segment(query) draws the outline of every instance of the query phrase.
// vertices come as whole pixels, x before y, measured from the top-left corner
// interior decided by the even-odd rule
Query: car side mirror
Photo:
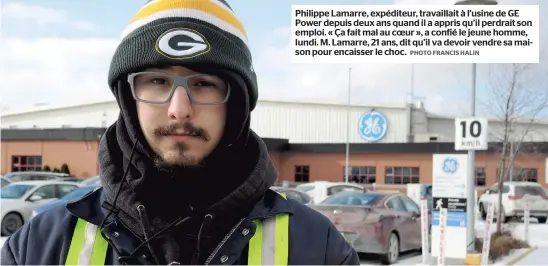
[[[413,218],[420,218],[421,214],[419,212],[415,211],[413,211],[412,214]]]
[[[44,198],[38,195],[33,195],[29,198],[29,201],[35,202],[33,201],[39,201],[43,199]]]

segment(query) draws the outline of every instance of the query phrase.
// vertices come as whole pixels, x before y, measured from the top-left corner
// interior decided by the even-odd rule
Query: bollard
[[[421,229],[422,251],[422,262],[425,266],[430,264],[430,252],[429,248],[430,244],[429,241],[430,241],[429,232],[429,219],[427,203],[427,198],[423,197],[420,202],[421,214]]]
[[[437,265],[445,265],[445,241],[446,243],[445,235],[445,231],[447,223],[447,210],[446,208],[442,208],[441,207],[439,216],[440,214],[439,221],[440,219],[439,230],[439,235],[440,239],[439,246],[438,261]]]
[[[493,221],[494,211],[494,204],[492,203],[488,203],[488,207],[487,212],[485,223],[485,229],[483,242],[481,258],[481,265],[488,265],[489,263],[489,257],[491,241],[491,226]]]

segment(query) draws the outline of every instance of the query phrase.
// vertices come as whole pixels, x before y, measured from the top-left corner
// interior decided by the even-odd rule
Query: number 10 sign
[[[455,150],[488,150],[488,123],[487,119],[483,118],[455,118]]]

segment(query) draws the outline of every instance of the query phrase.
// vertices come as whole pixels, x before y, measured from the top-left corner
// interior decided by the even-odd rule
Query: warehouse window
[[[420,183],[419,167],[385,167],[385,184],[403,184],[416,183]]]
[[[376,167],[372,166],[350,166],[349,169],[349,179],[348,177],[349,182],[360,183],[371,184],[376,183]],[[343,167],[343,181],[346,181],[346,167]]]
[[[12,156],[12,172],[31,171],[38,171],[42,170],[42,156]]]
[[[507,181],[519,181],[538,182],[538,169],[536,168],[522,168],[514,167],[511,169],[507,169],[505,175],[504,180]],[[497,177],[498,179],[500,173],[500,169],[501,168],[497,169]]]
[[[476,167],[475,171],[476,185],[479,186],[485,186],[486,184],[486,175],[485,168],[481,167]]]
[[[309,166],[295,166],[295,182],[309,182],[310,168]]]

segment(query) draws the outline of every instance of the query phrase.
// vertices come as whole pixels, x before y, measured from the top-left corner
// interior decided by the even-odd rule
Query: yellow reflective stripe
[[[80,253],[84,246],[85,238],[85,234],[87,222],[81,219],[78,219],[77,223],[74,230],[66,261],[65,265],[78,265]]]
[[[276,216],[276,225],[275,233],[276,231],[275,258],[275,265],[288,265],[288,259],[289,237],[289,214],[283,213]]]
[[[250,239],[249,243],[248,258],[248,265],[262,265],[262,253],[263,231],[263,225],[262,221],[258,220],[256,220],[252,221],[256,224],[256,230],[254,236]]]
[[[101,234],[100,228],[98,226],[96,233],[95,244],[94,242],[91,258],[91,265],[103,265],[105,264],[108,247],[109,245],[107,241],[105,240]]]
[[[65,265],[103,265],[105,264],[107,252],[109,244],[101,235],[99,227],[96,225],[89,223],[82,219],[78,219],[74,230]]]
[[[288,265],[289,232],[289,214],[283,213],[265,220],[256,220],[252,221],[256,224],[256,230],[254,236],[250,239],[248,255],[248,265]]]

